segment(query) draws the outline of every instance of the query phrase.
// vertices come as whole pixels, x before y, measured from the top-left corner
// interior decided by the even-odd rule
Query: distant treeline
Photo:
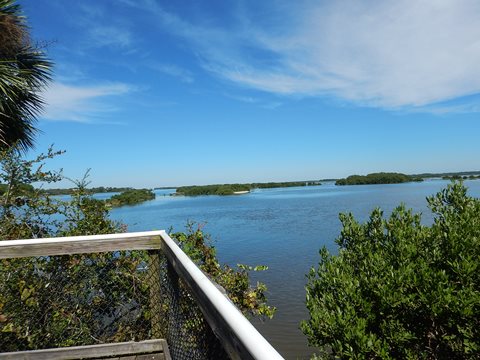
[[[16,190],[17,194],[18,192],[22,193],[23,196],[26,196],[33,193],[35,190],[35,189],[32,185],[28,184],[19,184],[17,189]],[[0,184],[0,197],[8,191],[8,185],[4,184]]]
[[[342,179],[337,180],[335,184],[338,185],[354,185],[377,184],[387,184],[402,183],[416,181],[423,181],[422,177],[416,177],[408,175],[401,173],[391,173],[382,172],[378,173],[372,173],[364,176],[362,175],[352,175]]]
[[[99,201],[105,201],[109,206],[116,207],[127,205],[133,205],[141,203],[145,201],[155,199],[155,195],[151,190],[145,189],[119,188],[98,187],[87,190],[89,193],[120,192],[120,194],[115,195],[106,200],[96,200]],[[16,190],[17,194],[22,194],[22,197],[28,198],[30,196],[37,190],[30,184],[19,184]],[[71,195],[74,189],[51,189],[44,192],[50,195]],[[0,184],[0,198],[8,191],[8,186],[4,184]],[[123,192],[122,189],[126,189]]]
[[[449,179],[454,177],[454,179],[460,179],[460,177],[464,178],[464,176],[480,176],[480,171],[465,171],[461,172],[454,172],[432,173],[425,173],[410,175],[414,177],[429,178],[440,178]]]
[[[130,187],[106,187],[100,186],[102,187],[96,187],[88,189],[87,190],[88,194],[101,193],[122,192],[127,191],[133,189]],[[49,189],[43,190],[50,195],[70,195],[75,192],[73,188],[59,188],[57,189]]]
[[[175,195],[195,196],[204,195],[232,195],[237,192],[250,191],[259,188],[272,188],[289,187],[306,186],[321,185],[320,181],[299,181],[295,182],[280,182],[258,183],[232,184],[199,185],[197,186],[189,186],[177,187]]]
[[[441,179],[448,180],[475,180],[480,179],[480,175],[446,175],[441,177],[443,178]]]
[[[107,204],[113,207],[117,207],[127,205],[135,205],[146,201],[155,199],[155,194],[151,190],[145,189],[129,189],[121,193],[113,196],[109,199],[106,200]]]

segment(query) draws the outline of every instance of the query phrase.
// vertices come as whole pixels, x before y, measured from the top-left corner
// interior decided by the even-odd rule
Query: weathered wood
[[[164,358],[170,360],[170,357],[164,356],[166,350],[168,355],[168,348],[164,339],[156,339],[154,340],[148,340],[140,342],[127,342],[73,347],[28,351],[4,353],[0,353],[0,360],[56,360],[79,359],[98,359],[117,356],[121,356],[141,355],[151,353],[163,353]]]
[[[160,339],[160,340],[163,344],[163,351],[165,359],[166,360],[172,360],[172,359],[167,342],[165,339]]]
[[[136,356],[136,360],[165,360],[164,354],[156,353],[154,354],[148,354],[138,355]],[[122,358],[121,360],[123,360]]]
[[[149,266],[147,279],[149,286],[149,299],[151,318],[152,338],[165,338],[164,330],[164,326],[162,306],[160,268],[160,255],[159,250],[149,250]]]
[[[159,231],[146,232],[117,234],[99,235],[56,238],[40,239],[16,240],[0,241],[0,259],[39,256],[47,256],[73,254],[106,252],[124,250],[152,250],[161,248],[161,240]]]

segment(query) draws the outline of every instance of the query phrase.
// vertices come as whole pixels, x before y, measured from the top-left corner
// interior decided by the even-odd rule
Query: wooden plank
[[[0,259],[39,256],[46,256],[105,252],[123,250],[152,250],[161,248],[161,231],[146,232],[100,235],[37,239],[0,241]]]
[[[165,360],[164,354],[162,353],[156,353],[152,354],[148,354],[138,355],[136,356],[136,360]]]
[[[165,359],[166,360],[172,360],[172,359],[167,342],[165,339],[160,339],[160,340],[163,344],[163,351]]]
[[[0,353],[0,360],[56,360],[79,359],[96,359],[104,357],[110,357],[126,355],[152,353],[156,353],[163,352],[165,341],[158,339],[139,342],[130,342],[106,344],[72,347],[18,352]]]

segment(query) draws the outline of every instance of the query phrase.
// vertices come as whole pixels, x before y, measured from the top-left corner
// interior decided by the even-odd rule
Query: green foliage
[[[195,196],[204,195],[233,195],[237,192],[251,191],[251,190],[259,188],[273,188],[288,187],[307,186],[322,185],[317,181],[300,181],[298,182],[280,182],[258,183],[234,184],[219,184],[213,185],[191,186],[177,187],[175,195]]]
[[[155,194],[151,190],[145,189],[129,189],[117,195],[112,196],[107,202],[111,207],[117,207],[127,205],[135,205],[146,201],[155,199]]]
[[[59,211],[59,204],[44,195],[40,189],[35,189],[32,184],[37,183],[52,183],[61,180],[61,173],[45,170],[45,161],[62,153],[49,148],[47,154],[42,154],[31,160],[24,160],[20,151],[13,148],[0,151],[0,180],[3,184],[3,190],[0,196],[0,239],[38,238],[52,234],[53,229],[59,226],[56,220],[52,218],[53,214]]]
[[[149,327],[148,287],[145,281],[146,271],[140,271],[146,261],[145,252],[125,252],[1,260],[0,265],[0,352],[74,345],[84,345],[101,342],[126,341],[148,338]],[[87,184],[86,177],[76,183],[76,190],[69,202],[51,198],[41,188],[25,193],[24,188],[32,189],[32,184],[51,183],[61,180],[62,175],[57,172],[45,170],[45,161],[62,153],[51,150],[31,160],[24,160],[20,152],[13,148],[0,153],[0,179],[7,187],[1,198],[0,231],[0,240],[113,233],[124,231],[124,227],[108,218],[108,209],[104,202],[93,199],[85,190]],[[115,326],[103,331],[111,318],[120,318]]]
[[[312,268],[308,276],[306,304],[310,313],[310,319],[302,323],[301,328],[308,338],[310,344],[324,349],[323,357],[348,358],[359,358],[462,359],[479,357],[480,351],[480,242],[480,200],[466,196],[466,187],[459,183],[454,183],[436,195],[428,198],[429,207],[436,216],[432,226],[422,226],[420,214],[414,214],[402,205],[395,209],[389,219],[384,219],[382,211],[375,209],[365,224],[358,223],[351,214],[341,214],[342,230],[337,242],[340,248],[338,256],[331,255],[324,247],[320,252],[319,269]]]
[[[29,38],[27,26],[19,5],[12,0],[0,0],[0,149],[5,149],[14,146],[25,150],[32,147],[37,130],[34,126],[37,116],[43,108],[43,101],[40,96],[40,92],[50,80],[52,64],[46,57],[43,51],[37,46],[32,44]]]
[[[423,179],[419,177],[414,177],[400,173],[389,173],[382,172],[378,173],[372,173],[364,176],[360,175],[351,175],[346,178],[337,180],[335,184],[338,185],[353,185],[376,184],[385,184],[402,183],[416,181],[423,181]]]
[[[239,309],[243,312],[245,316],[259,316],[263,318],[272,318],[276,309],[268,305],[265,293],[267,289],[264,283],[257,282],[255,287],[250,286],[249,275],[249,271],[261,271],[269,269],[265,266],[259,266],[253,267],[246,265],[238,264],[238,269],[234,269],[227,265],[220,265],[216,255],[216,251],[208,235],[203,232],[200,227],[194,230],[194,224],[190,222],[187,226],[187,232],[171,233],[172,238],[176,239],[182,249],[211,279],[224,288],[228,296]]]
[[[145,253],[138,252],[111,253],[3,260],[0,265],[0,351],[10,351],[78,345],[87,345],[102,342],[141,340],[149,338],[150,326],[149,322],[148,289],[145,283],[145,273],[137,270],[146,262]],[[111,324],[112,319],[116,320],[116,324]]]

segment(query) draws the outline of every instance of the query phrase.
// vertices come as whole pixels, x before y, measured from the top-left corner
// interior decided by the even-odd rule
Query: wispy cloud
[[[332,96],[357,104],[392,109],[437,109],[432,105],[480,92],[480,2],[473,0],[414,1],[410,0],[365,1],[349,0],[318,2],[305,0],[289,6],[280,1],[270,1],[270,6],[276,5],[274,15],[268,22],[252,20],[253,11],[240,14],[235,28],[205,25],[167,11],[152,0],[139,0],[129,5],[141,7],[155,15],[161,26],[189,43],[208,71],[240,85],[276,94],[302,96]],[[466,110],[470,105],[460,107]],[[455,111],[455,105],[450,110]]]
[[[111,98],[124,95],[134,90],[131,86],[121,83],[84,86],[75,86],[57,82],[47,88],[43,95],[46,105],[46,110],[42,117],[47,120],[58,121],[65,121],[91,123],[96,121],[108,119],[109,114],[118,110]]]
[[[188,83],[194,83],[194,77],[191,71],[172,64],[154,63],[149,63],[148,66],[154,70],[173,77],[178,78],[181,82]]]
[[[267,109],[274,110],[278,108],[283,105],[283,103],[279,101],[275,101],[265,100],[263,99],[250,96],[234,95],[228,94],[224,94],[225,96],[234,100],[249,104],[256,105],[262,108]]]
[[[124,28],[117,26],[101,26],[97,25],[90,28],[88,32],[89,34],[89,44],[90,44],[96,47],[115,46],[124,48],[130,46],[132,43],[132,36],[131,32]]]
[[[104,4],[100,3],[92,4],[88,4],[78,3],[78,15],[76,18],[76,26],[81,29],[85,36],[81,44],[82,48],[91,48],[112,47],[125,49],[133,46],[133,37],[129,22],[126,18],[113,17]]]

